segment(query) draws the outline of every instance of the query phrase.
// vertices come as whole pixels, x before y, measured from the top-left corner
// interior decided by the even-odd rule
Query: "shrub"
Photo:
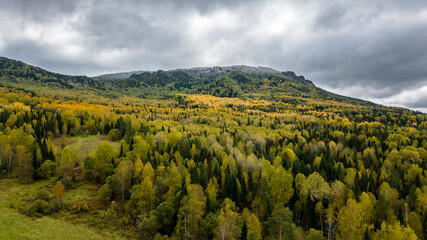
[[[139,237],[139,239],[150,240],[154,239],[154,238],[158,232],[157,233],[157,229],[160,227],[158,225],[155,217],[150,217],[152,218],[143,218],[139,223],[137,226],[137,230]]]
[[[98,192],[97,196],[99,201],[106,205],[107,204],[110,202],[112,195],[112,193],[110,185],[107,183],[106,182],[98,191]]]
[[[47,160],[38,168],[37,173],[41,178],[46,178],[50,177],[55,173],[57,165],[58,164],[50,160]]]
[[[25,209],[25,214],[31,217],[41,217],[49,211],[49,203],[46,201],[41,199],[37,199],[30,205]]]
[[[39,190],[36,194],[36,199],[44,200],[45,201],[49,201],[50,199],[50,195],[49,191],[45,190],[46,189],[43,189]]]
[[[111,163],[104,163],[96,170],[98,171],[94,172],[94,178],[96,182],[101,183],[105,182],[106,178],[112,175],[114,167],[113,166]]]
[[[75,136],[76,134],[74,129],[71,129],[69,132],[70,137],[71,136]]]
[[[111,129],[108,134],[111,141],[117,141],[121,139],[121,134],[119,130],[117,129]]]
[[[86,202],[81,195],[77,195],[75,200],[72,205],[71,210],[78,213],[83,212],[88,212],[89,210],[89,208]]]
[[[88,180],[92,180],[93,178],[93,171],[94,159],[89,156],[84,160],[83,171],[84,177]]]
[[[63,208],[63,203],[57,200],[57,199],[53,199],[49,201],[49,210],[51,213],[56,212],[57,212]]]

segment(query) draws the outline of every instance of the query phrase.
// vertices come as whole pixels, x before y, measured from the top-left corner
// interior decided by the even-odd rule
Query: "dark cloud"
[[[0,0],[1,7],[0,12],[0,55],[18,59],[58,72],[93,75],[117,71],[170,69],[200,66],[244,64],[269,66],[281,70],[292,70],[304,75],[318,85],[341,94],[370,99],[380,103],[405,106],[420,109],[427,109],[424,89],[427,85],[427,51],[427,30],[427,2],[418,0],[338,1],[281,0],[219,1],[195,0],[96,1],[92,0],[60,1],[48,0],[27,1],[23,0]]]
[[[376,88],[384,86],[394,86],[398,88],[405,86],[417,84],[424,79],[427,73],[427,68],[423,67],[427,61],[427,54],[420,49],[427,49],[427,32],[422,30],[426,27],[422,24],[407,27],[407,29],[394,29],[378,30],[377,35],[372,36],[365,32],[356,33],[323,39],[311,49],[317,52],[312,54],[312,58],[306,57],[306,70],[316,72],[315,77],[324,79],[323,83],[342,87],[352,83],[357,84],[364,85],[368,84]]]
[[[77,8],[78,1],[68,1],[46,0],[37,0],[33,1],[25,0],[1,0],[0,2],[4,10],[10,11],[19,16],[23,16],[29,20],[40,22],[47,22],[55,20],[55,18],[60,17],[67,15],[72,14]]]
[[[157,5],[159,4],[163,6],[171,6],[175,10],[183,10],[194,9],[204,14],[223,8],[234,8],[239,7],[242,5],[246,5],[256,3],[261,3],[261,0],[236,0],[232,1],[228,0],[218,0],[214,1],[210,0],[177,0],[173,1],[165,0],[149,0],[149,5]]]
[[[323,28],[324,29],[336,29],[340,28],[344,26],[343,17],[345,15],[346,9],[343,7],[337,4],[332,4],[332,5],[325,7],[319,14],[316,19],[316,25]]]

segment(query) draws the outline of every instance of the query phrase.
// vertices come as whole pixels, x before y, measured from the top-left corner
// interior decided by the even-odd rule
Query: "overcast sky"
[[[300,0],[288,1],[170,0],[99,1],[81,0],[66,1],[54,0],[0,0],[0,55],[16,59],[56,72],[91,76],[106,73],[140,70],[174,69],[201,66],[214,66],[239,65],[266,66],[285,71],[290,70],[311,80],[318,86],[340,94],[361,98],[388,105],[402,106],[427,112],[427,0],[362,0],[318,1]]]

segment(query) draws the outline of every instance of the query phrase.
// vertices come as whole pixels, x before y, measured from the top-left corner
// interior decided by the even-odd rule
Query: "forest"
[[[257,73],[234,70],[212,74],[200,73],[193,70],[181,70],[138,73],[122,79],[106,80],[99,77],[69,76],[53,73],[13,60],[0,57],[0,197],[0,212],[7,208],[17,212],[32,221],[39,219],[52,219],[107,232],[121,239],[206,239],[231,240],[292,239],[296,240],[367,239],[427,239],[427,115],[406,109],[382,106],[369,102],[337,95],[318,88],[310,81],[290,73]],[[13,226],[5,226],[8,215],[0,215],[0,236],[6,239]]]

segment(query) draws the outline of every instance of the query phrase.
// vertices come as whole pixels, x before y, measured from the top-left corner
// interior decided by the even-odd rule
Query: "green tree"
[[[156,218],[159,228],[159,232],[163,234],[168,234],[168,235],[173,231],[174,223],[174,219],[173,217],[175,214],[174,204],[170,202],[162,202],[162,203],[158,205],[156,209],[154,211],[154,215]]]
[[[322,231],[311,228],[310,228],[307,235],[307,240],[323,240],[323,235]]]
[[[215,231],[218,225],[218,217],[215,213],[209,212],[211,213],[208,213],[202,222],[201,225],[205,239],[213,239]]]
[[[0,133],[0,165],[2,165],[4,158],[6,155],[6,151],[5,151],[9,144],[9,140],[7,135],[4,135],[1,131]]]
[[[420,176],[423,174],[423,169],[418,166],[420,165],[416,164],[411,164],[409,168],[408,168],[406,173],[404,176],[405,184],[408,186],[410,186],[415,183],[415,182],[417,175]]]
[[[110,203],[112,196],[112,192],[111,187],[109,183],[106,183],[98,190],[97,195],[97,199],[101,202],[106,205],[109,203]]]
[[[275,203],[280,203],[287,204],[293,195],[294,191],[293,186],[293,178],[291,174],[287,172],[282,168],[278,169],[275,169],[275,172],[270,175],[269,187],[270,186],[273,197]]]
[[[366,227],[363,238],[363,240],[372,240],[371,234],[368,228],[369,227]]]
[[[120,140],[121,136],[121,134],[119,130],[117,129],[111,129],[108,134],[110,140],[112,141],[116,141]]]
[[[242,240],[246,240],[248,235],[248,227],[246,221],[247,220],[244,220],[241,228],[240,237],[239,239]]]
[[[414,231],[419,239],[424,239],[423,228],[422,223],[420,218],[416,212],[413,211],[409,213],[408,220],[408,224]]]
[[[387,223],[391,222],[391,220],[393,217],[393,211],[383,196],[381,195],[378,200],[375,206],[375,225],[377,228],[381,227],[382,222],[386,221]]]
[[[144,217],[138,224],[137,229],[139,237],[140,240],[153,240],[157,233],[157,230],[159,227],[157,223],[156,219],[153,215],[152,217]]]
[[[42,178],[48,178],[52,176],[55,173],[57,165],[56,163],[50,160],[46,160],[39,168],[37,171],[38,176]]]
[[[58,160],[59,166],[63,167],[68,166],[72,166],[76,161],[77,157],[76,150],[74,149],[70,149],[68,146],[64,148],[61,153],[61,157]]]
[[[146,141],[142,139],[138,139],[133,145],[133,150],[137,157],[141,159],[143,161],[141,162],[146,162],[148,155],[149,149],[150,151],[150,146]]]
[[[18,164],[18,169],[17,169],[19,180],[20,182],[25,184],[29,183],[33,181],[33,177],[34,169],[32,163],[31,154],[27,151],[26,147],[22,145],[18,145],[16,148],[16,152],[15,157],[16,161]]]
[[[113,149],[112,145],[108,142],[105,141],[99,145],[96,150],[95,153],[93,161],[94,175],[94,179],[101,183],[105,181],[105,179],[113,173],[113,169],[112,160],[114,159],[115,155],[114,149]]]
[[[109,142],[105,141],[98,146],[95,152],[94,161],[94,165],[95,169],[99,169],[103,163],[111,163],[111,160],[115,157],[115,153],[113,148],[111,144]]]
[[[295,239],[294,226],[292,220],[293,216],[292,211],[291,212],[287,206],[286,209],[282,203],[281,203],[277,205],[276,209],[272,214],[267,223],[268,229],[269,237],[273,239],[280,239],[278,240],[287,239]]]

